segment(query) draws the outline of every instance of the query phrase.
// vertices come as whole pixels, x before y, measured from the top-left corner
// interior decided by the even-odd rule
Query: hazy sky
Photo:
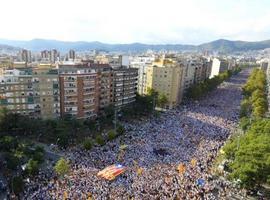
[[[154,43],[183,43],[196,44],[222,38],[237,40],[247,40],[252,41],[270,39],[270,0],[2,0],[0,4],[0,22],[1,26],[0,33],[0,38],[10,39],[27,40],[37,38],[54,39],[72,41],[98,41],[112,43],[129,43],[133,42]]]

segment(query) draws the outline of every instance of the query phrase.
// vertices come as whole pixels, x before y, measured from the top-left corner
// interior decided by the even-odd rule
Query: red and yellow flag
[[[113,180],[118,176],[126,171],[126,168],[119,164],[114,164],[116,165],[112,165],[107,167],[99,172],[98,172],[97,176],[99,176],[108,180]]]

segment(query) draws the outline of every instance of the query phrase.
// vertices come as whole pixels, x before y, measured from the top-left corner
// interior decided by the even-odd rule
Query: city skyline
[[[66,41],[98,41],[111,44],[122,43],[134,43],[136,42],[150,44],[200,44],[222,38],[232,40],[255,41],[266,40],[270,38],[270,26],[268,10],[270,3],[264,0],[257,2],[245,0],[220,2],[212,0],[202,1],[198,0],[184,1],[180,1],[170,0],[165,2],[161,1],[151,1],[144,2],[140,0],[136,1],[128,2],[122,0],[110,1],[94,1],[88,2],[83,0],[79,0],[72,4],[71,1],[48,1],[42,4],[40,2],[31,0],[24,2],[15,0],[2,3],[4,9],[0,14],[0,21],[3,27],[8,27],[0,31],[0,38],[16,40],[29,40],[37,38],[52,39]],[[16,15],[9,14],[11,9]],[[18,19],[26,20],[22,23]]]

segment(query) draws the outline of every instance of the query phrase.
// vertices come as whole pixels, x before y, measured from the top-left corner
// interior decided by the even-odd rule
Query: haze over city
[[[76,2],[68,0],[47,0],[46,2],[38,0],[29,0],[25,1],[17,0],[10,0],[1,2],[0,22],[2,27],[0,34],[0,38],[4,39],[23,40],[30,40],[36,38],[64,40],[65,41],[97,41],[109,43],[131,43],[138,42],[150,44],[180,43],[187,44],[199,44],[222,38],[226,39],[235,40],[256,41],[270,39],[270,17],[269,10],[270,2],[266,0],[253,1],[251,0],[228,0],[224,1],[210,0],[169,0],[165,1],[157,0],[133,0],[129,1],[123,0],[116,0],[112,1],[104,0],[77,0]]]

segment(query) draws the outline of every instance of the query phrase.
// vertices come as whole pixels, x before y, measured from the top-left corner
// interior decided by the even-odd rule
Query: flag
[[[184,174],[186,169],[185,165],[181,163],[182,164],[179,164],[177,168],[179,172],[179,174]]]
[[[66,200],[68,197],[68,193],[65,191],[64,190],[63,199]]]
[[[119,164],[114,164],[116,165],[112,165],[107,167],[99,172],[98,172],[97,176],[99,176],[108,180],[113,180],[118,176],[126,171],[126,168]]]
[[[192,168],[193,166],[194,168],[197,164],[197,160],[193,158],[191,161]]]
[[[201,178],[197,180],[197,185],[202,187],[203,185],[204,187],[205,182],[203,178],[202,180]]]
[[[140,166],[137,170],[137,174],[140,175],[142,174],[143,170]]]

